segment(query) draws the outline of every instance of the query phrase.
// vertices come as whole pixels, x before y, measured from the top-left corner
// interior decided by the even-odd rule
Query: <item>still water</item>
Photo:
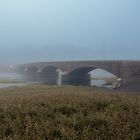
[[[0,88],[4,88],[17,86],[24,86],[29,84],[23,83],[0,83]]]
[[[91,80],[91,85],[94,86],[94,85],[97,86],[102,86],[106,84],[106,81],[104,80]]]
[[[12,73],[0,73],[0,80],[3,79],[1,80],[8,79],[8,80],[11,79],[9,80],[13,79],[17,79],[17,80],[21,78],[20,74]]]
[[[91,86],[102,87],[111,89],[112,87],[112,85],[106,85],[107,82],[104,80],[91,80]]]
[[[0,80],[19,80],[20,81],[21,80],[21,76],[19,74],[11,73],[0,73]],[[109,88],[113,87],[110,85],[106,85],[106,81],[104,80],[91,80],[91,86],[104,87]],[[3,88],[15,86],[23,86],[28,85],[33,83],[34,82],[26,83],[17,83],[19,82],[15,83],[7,83],[9,82],[4,83],[0,82],[0,88]]]
[[[16,82],[18,83],[14,82],[15,83],[9,82],[8,84],[8,81],[15,80],[19,81],[18,80],[20,81],[21,77],[19,74],[11,73],[0,73],[0,88],[3,88],[17,86],[21,86],[28,85],[24,83],[20,83]],[[2,82],[5,81],[7,82]]]

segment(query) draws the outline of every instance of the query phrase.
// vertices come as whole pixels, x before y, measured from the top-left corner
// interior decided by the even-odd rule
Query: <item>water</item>
[[[106,85],[107,82],[104,80],[91,80],[91,86],[102,87],[111,89],[112,87],[112,85]]]
[[[22,76],[20,74],[12,73],[0,73],[0,88],[4,88],[17,86],[20,87],[18,86],[23,86],[35,84],[39,83],[41,82],[33,82],[35,81],[29,82],[22,82]],[[11,83],[13,82],[8,82],[9,81],[13,81],[12,80],[15,82]],[[7,82],[3,82],[4,81],[5,81]]]
[[[0,73],[0,79],[4,80],[5,79],[9,80],[16,79],[17,79],[17,80],[21,78],[21,75],[20,74],[12,73]]]
[[[102,80],[91,80],[91,85],[94,86],[98,86],[98,87],[102,86],[106,84],[106,81]]]
[[[12,83],[9,82],[8,84],[8,80],[20,80],[21,78],[22,77],[18,74],[12,73],[0,73],[0,80],[2,81],[4,81],[2,80],[7,81],[6,83],[2,83],[1,81],[0,86],[0,88],[5,88],[15,86],[23,86],[28,84],[25,83],[14,83],[10,82]]]
[[[0,88],[4,88],[17,86],[24,86],[28,84],[26,83],[0,83]]]
[[[90,73],[92,78],[91,82],[91,86],[103,87],[107,88],[112,89],[112,85],[110,85],[106,84],[109,82],[111,84],[110,81],[112,78],[115,79],[113,78],[117,78],[117,77],[109,72],[106,71],[101,69],[96,69],[91,72]],[[100,80],[103,79],[105,80]],[[107,81],[108,79],[109,81]]]
[[[0,80],[19,80],[20,81],[21,80],[21,76],[19,74],[11,73],[0,73]],[[112,88],[112,85],[106,85],[106,81],[104,80],[91,80],[91,86],[103,87],[108,88]],[[22,86],[26,85],[33,84],[33,82],[28,83],[30,82],[26,83],[0,83],[0,88],[3,88],[15,86]]]

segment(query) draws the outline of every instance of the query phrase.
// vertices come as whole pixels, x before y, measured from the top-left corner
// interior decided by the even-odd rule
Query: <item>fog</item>
[[[96,0],[68,0],[70,1],[62,0],[26,0],[22,1],[16,0],[1,0],[0,3],[0,64],[16,64],[40,61],[83,60],[119,60],[134,59],[132,60],[140,59],[139,51],[140,51],[140,7],[139,9],[140,1],[138,0]]]

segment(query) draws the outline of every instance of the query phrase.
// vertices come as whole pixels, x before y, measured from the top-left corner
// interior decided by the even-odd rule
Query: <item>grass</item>
[[[85,87],[63,86],[61,87],[53,86],[33,85],[35,86],[16,87],[4,89],[0,89],[0,139],[9,140],[140,140],[140,96],[136,95],[130,95],[134,93],[129,93],[129,95],[124,93],[114,92],[107,90],[98,89],[91,87]]]

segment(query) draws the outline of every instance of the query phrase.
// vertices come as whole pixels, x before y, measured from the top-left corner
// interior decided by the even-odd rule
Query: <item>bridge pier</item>
[[[122,86],[126,87],[138,85],[140,86],[140,78],[123,78],[122,81]]]

